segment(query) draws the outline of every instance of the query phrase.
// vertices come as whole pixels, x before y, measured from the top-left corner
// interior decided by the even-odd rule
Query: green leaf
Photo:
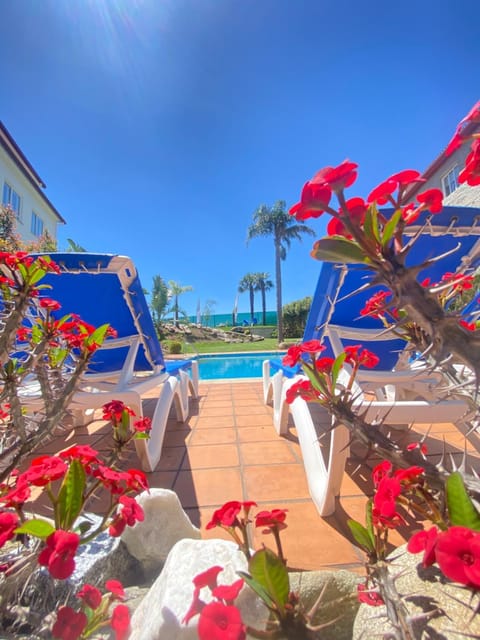
[[[149,439],[150,437],[150,435],[146,432],[140,432],[136,431],[134,435],[134,439]]]
[[[328,262],[351,263],[367,263],[368,259],[361,248],[355,243],[340,236],[334,236],[326,238],[322,238],[315,243],[310,255],[315,259]]]
[[[50,535],[55,532],[55,527],[47,521],[40,519],[33,519],[23,523],[21,526],[15,529],[15,533],[20,533],[30,535],[42,539],[46,539]]]
[[[289,593],[289,577],[285,566],[281,559],[267,547],[256,552],[249,561],[249,570],[252,577],[266,592],[273,601],[280,615],[283,616]]]
[[[364,228],[365,236],[370,239],[374,239],[375,241],[380,242],[380,236],[378,226],[378,214],[376,205],[372,204],[367,210],[365,217],[364,224]]]
[[[392,216],[389,221],[385,224],[383,232],[382,241],[382,246],[385,247],[388,243],[392,237],[400,219],[402,214],[402,212],[399,208]]]
[[[267,592],[264,587],[254,580],[250,575],[244,572],[240,571],[238,573],[250,587],[263,601],[268,608],[273,611],[277,610],[275,603],[272,599]]]
[[[341,353],[335,360],[332,366],[331,375],[332,383],[332,387],[335,388],[336,382],[339,374],[343,366],[346,357],[346,353]]]
[[[453,525],[464,526],[480,532],[480,515],[466,491],[462,477],[459,472],[451,473],[446,482],[446,496],[449,516],[450,520]]]
[[[373,552],[375,549],[374,542],[367,528],[362,525],[358,522],[352,519],[347,520],[347,524],[355,540],[359,546],[365,549],[369,552]]]
[[[73,459],[70,464],[70,467],[64,479],[58,495],[58,521],[59,528],[68,530],[72,526],[79,514],[83,506],[83,494],[86,482],[86,475],[83,467],[79,460]]]

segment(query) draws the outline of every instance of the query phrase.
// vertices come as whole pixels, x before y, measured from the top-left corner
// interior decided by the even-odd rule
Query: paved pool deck
[[[288,508],[287,527],[281,534],[289,567],[303,570],[322,569],[346,569],[363,573],[364,554],[353,544],[347,524],[349,517],[363,522],[367,497],[372,493],[369,470],[375,462],[371,460],[365,462],[363,451],[352,451],[344,476],[335,514],[328,517],[320,517],[309,496],[299,444],[292,424],[287,437],[278,437],[272,425],[272,408],[264,405],[261,379],[244,381],[200,382],[199,399],[191,402],[190,418],[184,423],[177,423],[173,410],[170,416],[161,459],[156,470],[148,475],[150,486],[172,489],[177,492],[184,508],[195,525],[200,527],[205,538],[217,537],[228,538],[227,534],[218,528],[211,530],[204,529],[214,510],[229,500],[256,501],[259,509]],[[444,447],[454,457],[460,460],[465,444],[465,438],[453,424],[416,425],[413,431],[399,432],[398,436],[404,444],[417,441],[427,433],[426,442],[431,459],[438,459]],[[89,444],[100,451],[108,451],[111,443],[111,429],[109,423],[99,419],[84,427],[73,429],[61,438],[48,443],[41,452],[52,453],[74,444]],[[476,467],[480,472],[478,438],[466,446]],[[122,463],[125,468],[139,466],[133,450]],[[269,546],[274,544],[270,538],[255,531],[255,546],[263,541]],[[145,399],[145,412],[153,411],[155,399]],[[393,540],[397,544],[405,539],[402,531],[394,533]],[[97,501],[96,508],[101,509],[101,501]]]

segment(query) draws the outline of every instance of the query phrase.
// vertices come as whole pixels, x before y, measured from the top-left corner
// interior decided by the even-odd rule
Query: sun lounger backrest
[[[62,275],[47,274],[44,281],[53,288],[42,293],[59,301],[63,308],[56,314],[58,318],[67,313],[76,313],[85,321],[95,326],[108,323],[118,332],[118,337],[140,336],[141,343],[135,363],[135,371],[143,371],[150,370],[156,366],[164,367],[163,353],[156,334],[151,316],[137,272],[130,258],[105,254],[71,253],[50,253],[51,258],[62,268]],[[120,370],[125,360],[127,348],[100,350],[92,359],[90,368],[91,372],[108,372]]]

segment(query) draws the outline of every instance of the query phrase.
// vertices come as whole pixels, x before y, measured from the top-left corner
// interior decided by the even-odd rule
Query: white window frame
[[[2,196],[2,204],[6,206],[10,206],[15,213],[17,220],[21,222],[22,220],[22,198],[18,192],[6,181],[4,181]],[[18,209],[15,208],[12,203],[13,197],[13,193],[18,199]],[[8,196],[9,197],[5,198],[5,193],[8,189]]]
[[[37,237],[42,237],[45,227],[44,221],[41,216],[37,214],[34,210],[32,210],[31,225],[30,229],[31,233]]]
[[[458,181],[458,176],[460,172],[460,164],[456,164],[450,168],[448,172],[443,175],[441,179],[442,190],[445,197],[449,195],[455,191],[460,185]]]

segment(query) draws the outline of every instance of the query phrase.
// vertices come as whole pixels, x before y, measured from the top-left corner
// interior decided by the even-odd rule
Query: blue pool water
[[[271,358],[280,358],[285,354],[278,352],[254,352],[256,353],[203,355],[198,357],[199,369],[199,376],[201,380],[244,378],[258,378],[262,377],[262,364],[265,359]]]

